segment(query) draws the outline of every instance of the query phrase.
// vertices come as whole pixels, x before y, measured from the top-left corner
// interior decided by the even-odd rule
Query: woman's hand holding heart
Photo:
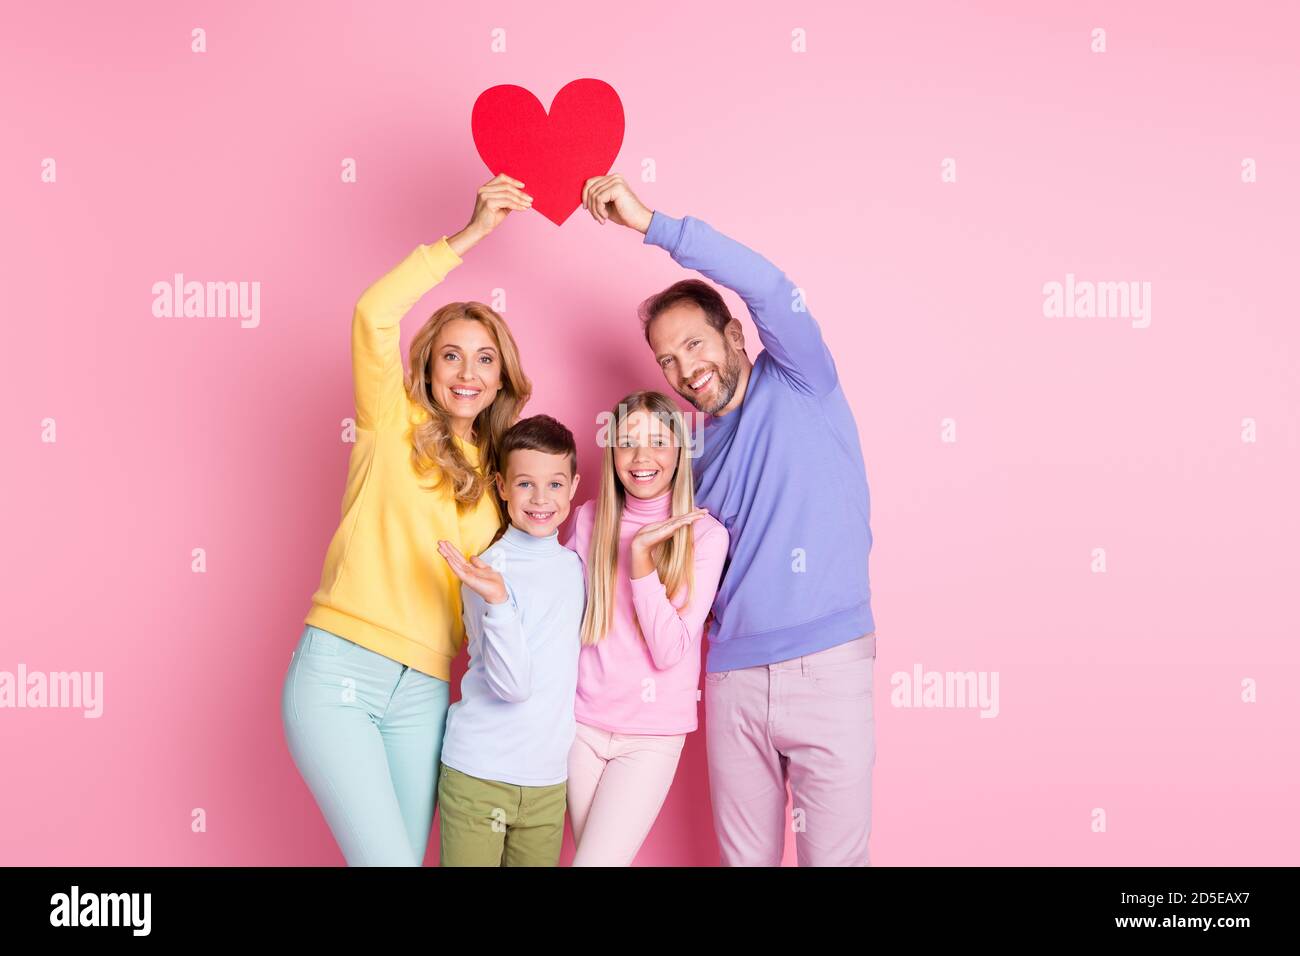
[[[523,191],[523,183],[501,173],[478,189],[472,214],[469,222],[464,229],[449,238],[448,243],[457,256],[461,256],[504,221],[511,211],[529,209],[532,205],[532,197]]]

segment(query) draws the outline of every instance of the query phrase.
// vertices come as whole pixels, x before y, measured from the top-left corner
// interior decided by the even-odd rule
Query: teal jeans
[[[293,653],[282,690],[281,715],[290,754],[316,801],[349,866],[422,866],[430,834],[438,784],[438,770],[449,702],[449,682],[422,673],[325,630],[307,624]]]

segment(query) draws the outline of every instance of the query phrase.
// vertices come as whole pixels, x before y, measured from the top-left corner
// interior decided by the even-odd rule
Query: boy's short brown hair
[[[504,476],[507,468],[510,453],[516,450],[533,450],[551,454],[563,454],[568,456],[571,476],[576,473],[576,444],[573,434],[565,425],[549,415],[539,414],[518,421],[503,433],[500,443],[498,459]]]

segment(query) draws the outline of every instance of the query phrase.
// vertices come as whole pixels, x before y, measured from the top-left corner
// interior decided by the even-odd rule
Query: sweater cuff
[[[665,249],[670,255],[674,253],[680,241],[684,220],[675,218],[656,209],[652,214],[652,219],[643,239],[643,244],[653,244]]]
[[[515,616],[517,611],[517,604],[514,592],[507,580],[506,584],[507,596],[506,601],[499,603],[492,603],[484,600],[484,618],[495,623],[507,620]]]
[[[666,594],[666,590],[655,569],[653,569],[644,576],[630,579],[632,595],[634,599],[639,598],[652,597],[660,593]]]
[[[446,236],[442,236],[437,242],[420,246],[424,256],[425,262],[432,276],[440,283],[449,272],[464,261],[450,247]]]

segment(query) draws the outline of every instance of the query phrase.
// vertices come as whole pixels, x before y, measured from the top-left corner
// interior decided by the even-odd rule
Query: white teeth
[[[711,379],[713,375],[712,371],[695,382],[690,383],[690,387],[695,390],[698,390],[706,385]]]
[[[456,388],[452,388],[453,393],[461,397],[474,397],[479,394],[478,390],[464,389]]]

